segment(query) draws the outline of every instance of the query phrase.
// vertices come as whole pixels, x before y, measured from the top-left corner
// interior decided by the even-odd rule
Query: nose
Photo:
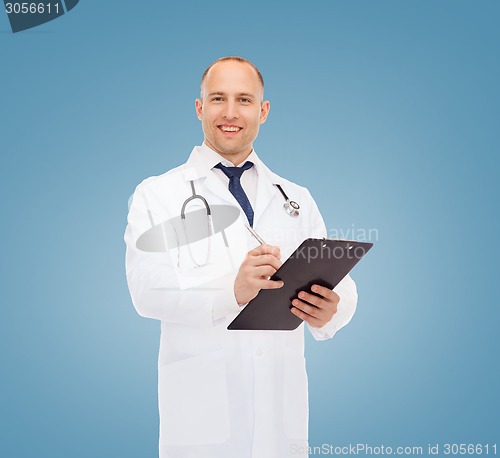
[[[223,115],[225,119],[237,119],[238,117],[238,109],[236,101],[232,100],[228,100],[228,101],[225,106],[224,115]]]

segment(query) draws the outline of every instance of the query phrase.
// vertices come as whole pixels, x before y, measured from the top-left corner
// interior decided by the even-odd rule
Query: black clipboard
[[[245,307],[229,325],[227,330],[295,330],[303,321],[290,311],[291,301],[296,298],[299,291],[307,291],[313,294],[310,289],[313,284],[318,284],[333,289],[351,270],[372,247],[374,243],[332,239],[314,239],[310,238],[305,240],[274,274],[270,279],[284,281],[284,286],[279,289],[263,289]]]

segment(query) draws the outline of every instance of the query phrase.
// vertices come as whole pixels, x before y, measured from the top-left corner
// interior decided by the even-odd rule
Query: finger
[[[322,318],[323,314],[321,309],[313,305],[311,305],[298,299],[294,299],[292,302],[292,305],[303,312],[312,317],[318,318],[318,319]]]
[[[259,266],[253,267],[252,272],[251,270],[251,275],[257,277],[270,277],[278,270],[271,266],[267,265],[262,265],[264,266]]]
[[[265,244],[263,244],[258,246],[249,252],[249,254],[256,256],[260,255],[269,254],[273,255],[274,256],[279,259],[281,255],[279,247]]]
[[[338,302],[332,301],[328,301],[322,298],[316,297],[313,295],[309,295],[312,299],[309,300],[316,302],[314,304],[310,304],[302,300],[296,299],[291,303],[305,312],[321,320],[323,324],[331,320],[332,316],[337,313]],[[299,297],[303,294],[299,293]]]
[[[284,282],[280,280],[272,280],[258,279],[256,283],[259,288],[262,289],[278,289],[284,286]]]
[[[340,298],[335,292],[328,288],[320,285],[315,284],[311,287],[311,291],[323,297],[327,300],[332,301],[338,301],[341,299]]]
[[[252,256],[248,258],[248,263],[252,266],[256,267],[257,266],[267,266],[265,265],[272,266],[277,271],[282,264],[281,261],[272,254],[264,254],[260,255]]]
[[[323,298],[316,295],[311,294],[305,291],[302,291],[298,293],[298,298],[303,301],[307,302],[317,307],[321,307],[322,303],[324,300]]]
[[[309,324],[314,327],[321,327],[322,321],[310,315],[295,307],[291,307],[291,312],[295,315]]]

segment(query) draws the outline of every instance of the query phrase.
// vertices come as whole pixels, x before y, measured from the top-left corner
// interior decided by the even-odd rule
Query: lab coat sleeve
[[[315,328],[308,325],[311,332],[316,340],[326,340],[332,338],[336,332],[349,323],[355,313],[358,297],[355,283],[348,274],[333,290],[339,295],[340,299],[336,312],[330,321],[320,328]],[[314,200],[310,195],[311,202],[310,225],[310,237],[317,238],[327,237],[326,225]]]
[[[230,314],[237,314],[240,309],[234,296],[233,286],[236,272],[232,273],[221,279],[214,285],[189,289],[179,289],[176,273],[170,257],[167,253],[144,252],[136,247],[137,240],[151,225],[147,209],[145,190],[139,184],[131,200],[128,217],[128,222],[124,237],[126,244],[126,276],[133,304],[139,315],[168,322],[198,325],[210,325]]]

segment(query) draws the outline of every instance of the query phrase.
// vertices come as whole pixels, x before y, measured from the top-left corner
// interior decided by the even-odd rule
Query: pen
[[[249,225],[245,224],[245,226],[255,239],[261,244],[266,244],[266,243],[253,228],[252,229]]]

